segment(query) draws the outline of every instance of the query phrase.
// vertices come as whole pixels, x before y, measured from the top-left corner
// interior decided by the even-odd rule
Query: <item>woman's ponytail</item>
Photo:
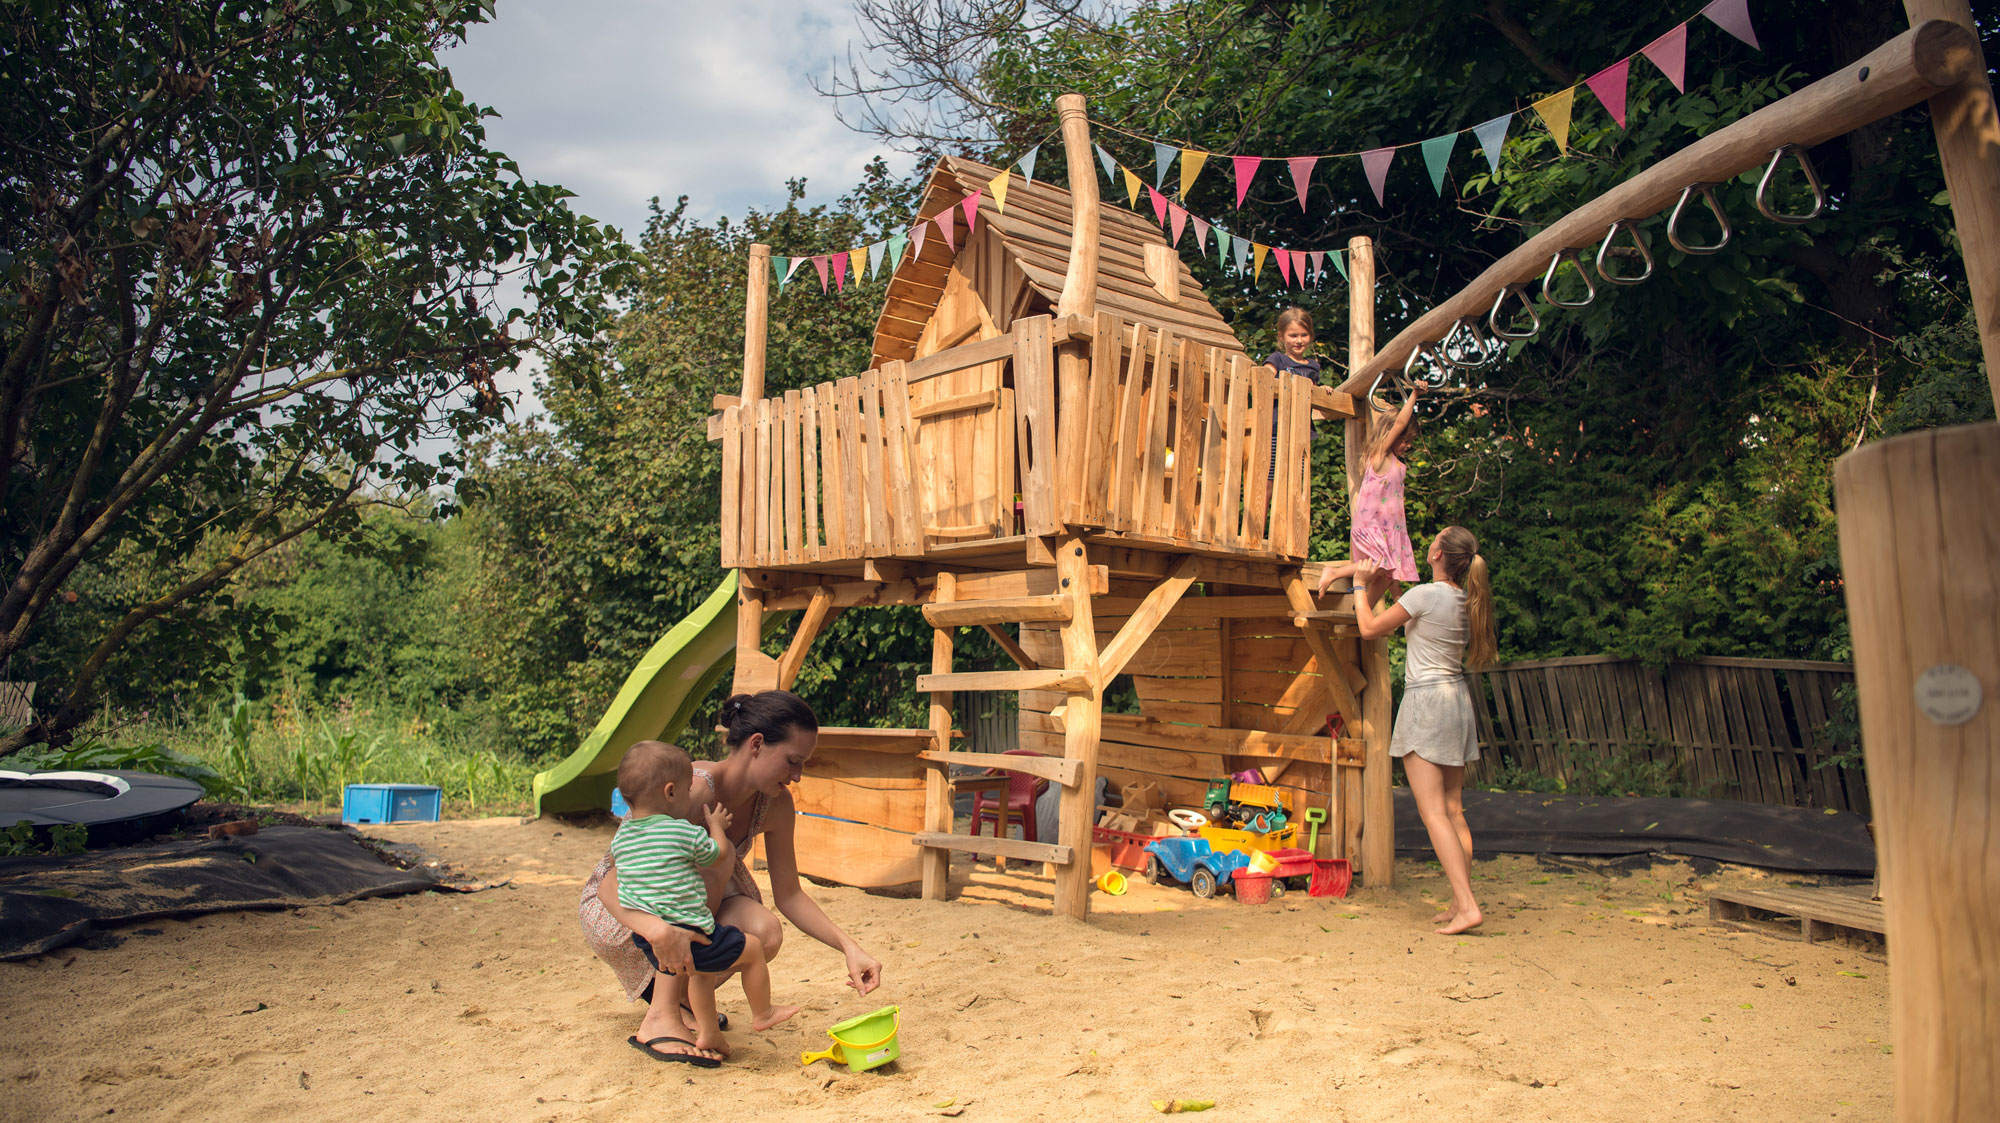
[[[1464,587],[1467,594],[1467,618],[1469,637],[1466,661],[1468,666],[1475,668],[1490,667],[1497,657],[1497,644],[1493,615],[1492,598],[1488,568],[1483,556],[1475,554],[1468,565]]]

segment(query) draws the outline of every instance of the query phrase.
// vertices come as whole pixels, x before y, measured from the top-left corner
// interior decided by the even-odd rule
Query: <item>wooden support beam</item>
[[[847,749],[888,754],[914,754],[923,752],[938,745],[934,733],[928,729],[821,726],[818,733],[817,744],[820,749]]]
[[[1039,670],[1041,665],[1027,653],[1015,636],[1007,632],[997,624],[989,623],[980,625],[1022,670]]]
[[[1076,785],[1060,791],[1059,840],[1062,848],[1083,857],[1089,853],[1094,823],[1102,692],[1093,685],[1098,681],[1097,647],[1091,598],[1086,591],[1086,572],[1090,563],[1083,540],[1072,536],[1056,547],[1057,570],[1073,603],[1072,619],[1060,626],[1066,672],[1081,678],[1083,685],[1066,700],[1064,730],[1064,757],[1080,765]],[[1088,860],[1061,863],[1055,875],[1054,906],[1055,915],[1087,918],[1092,886]],[[1074,177],[1089,181],[1094,196],[1094,175],[1087,165],[1072,164]]]
[[[831,592],[823,586],[813,592],[793,638],[779,661],[778,674],[778,689],[791,690],[810,648],[823,629],[841,610],[833,606]]]
[[[924,822],[927,831],[949,833],[954,827],[954,792],[946,764],[935,763],[926,769]],[[949,852],[944,850],[926,848],[921,857],[923,899],[942,900],[947,897],[949,877]],[[929,705],[929,728],[936,750],[948,749],[951,744],[953,695],[948,692],[933,692]],[[932,660],[933,676],[951,677],[955,639],[951,628],[934,629]],[[949,603],[955,595],[955,581],[950,573],[939,574],[935,596],[940,603]],[[929,753],[919,754],[928,759]]]
[[[782,591],[771,589],[765,591],[767,611],[797,610],[808,608],[817,589],[827,589],[833,608],[844,608],[862,606],[913,605],[927,602],[932,596],[931,585],[909,580],[891,582],[857,581],[850,580],[823,584],[817,583],[801,586],[785,585]],[[807,575],[808,579],[815,577],[825,580],[821,575]]]
[[[922,611],[927,621],[935,627],[973,626],[1009,622],[1038,621],[1066,621],[1071,615],[1070,601],[1062,593],[1045,595],[958,601],[949,604],[938,601],[925,605]],[[940,575],[940,583],[946,575]]]
[[[1349,728],[1361,736],[1366,750],[1359,778],[1336,767],[1332,781],[1336,811],[1334,827],[1346,858],[1360,861],[1365,886],[1389,887],[1394,879],[1393,767],[1389,754],[1392,732],[1392,702],[1387,638],[1359,641],[1363,679],[1360,715],[1350,718]],[[1350,302],[1350,366],[1358,369],[1375,358],[1375,262],[1371,240],[1356,236],[1349,243]],[[1365,419],[1347,422],[1347,473],[1350,501],[1362,478],[1367,426]]]
[[[1165,619],[1195,580],[1199,567],[1194,558],[1188,556],[1179,562],[1170,576],[1147,595],[1116,634],[1098,654],[1098,684],[1100,691],[1118,674]]]
[[[984,836],[959,835],[946,832],[922,832],[911,836],[913,844],[930,849],[966,852],[983,855],[1053,864],[1060,871],[1069,867],[1076,852],[1072,846]],[[1087,876],[1088,862],[1082,865]]]
[[[976,573],[962,573],[958,575],[958,598],[966,601],[1054,594],[1061,589],[1061,578],[1054,572],[1052,556],[1049,567],[1011,571]],[[1109,568],[1100,564],[1087,567],[1085,584],[1092,596],[1102,596],[1109,591],[1110,577]]]
[[[1308,648],[1320,665],[1322,680],[1332,695],[1336,710],[1351,719],[1360,713],[1359,703],[1341,671],[1343,662],[1334,650],[1331,640],[1317,627],[1308,626],[1303,632]],[[1286,595],[1297,613],[1313,612],[1311,596],[1301,577],[1294,573],[1285,583]],[[1320,725],[1324,723],[1324,714],[1303,714],[1301,718],[1317,718]],[[1293,728],[1287,731],[1304,732],[1313,727],[1309,724],[1302,729]]]
[[[744,356],[740,400],[744,402],[755,402],[764,396],[770,279],[770,245],[752,244],[749,250],[746,295]]]
[[[779,679],[778,661],[760,651],[765,613],[761,591],[739,587],[735,653],[732,693],[753,693],[777,688]]]
[[[1091,681],[1087,675],[1062,668],[1045,668],[1037,670],[919,674],[916,686],[918,692],[1045,690],[1071,692],[1089,690]]]
[[[1081,770],[1078,762],[1059,757],[1018,755],[938,750],[929,750],[920,754],[921,759],[937,763],[980,767],[1027,774],[1067,787],[1075,787]]]
[[[1064,283],[1056,309],[1057,317],[1094,318],[1100,254],[1100,214],[1095,157],[1092,146],[1085,98],[1079,94],[1064,94],[1056,100],[1068,172],[1068,187],[1072,198],[1071,243]]]

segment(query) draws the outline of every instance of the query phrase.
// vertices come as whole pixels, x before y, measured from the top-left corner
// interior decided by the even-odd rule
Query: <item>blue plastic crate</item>
[[[346,823],[375,824],[399,822],[434,822],[440,820],[441,792],[436,786],[408,784],[348,784],[344,791],[342,821]]]

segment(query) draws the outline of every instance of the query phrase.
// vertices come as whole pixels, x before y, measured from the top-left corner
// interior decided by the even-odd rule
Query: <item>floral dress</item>
[[[1400,582],[1413,582],[1419,579],[1412,545],[1406,525],[1405,500],[1406,465],[1398,456],[1386,456],[1385,471],[1378,473],[1371,467],[1365,468],[1362,483],[1355,493],[1351,524],[1351,544],[1354,559],[1370,559]]]
[[[579,904],[579,919],[588,947],[611,968],[630,999],[643,1002],[654,977],[654,970],[632,940],[633,933],[611,915],[597,896],[601,883],[614,865],[608,850],[584,884]],[[737,862],[723,897],[746,896],[763,904],[761,893],[753,879],[746,858],[751,840],[763,831],[770,797],[759,791],[752,804],[747,827],[741,837],[731,837],[737,849]],[[713,801],[716,793],[711,773],[697,766],[694,773],[707,785]]]

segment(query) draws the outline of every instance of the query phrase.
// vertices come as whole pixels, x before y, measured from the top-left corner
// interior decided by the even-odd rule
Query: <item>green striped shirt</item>
[[[619,903],[624,907],[653,914],[668,922],[686,924],[711,933],[716,921],[707,904],[706,888],[698,868],[714,864],[721,850],[705,829],[668,814],[629,819],[620,825],[610,847],[617,875]]]

